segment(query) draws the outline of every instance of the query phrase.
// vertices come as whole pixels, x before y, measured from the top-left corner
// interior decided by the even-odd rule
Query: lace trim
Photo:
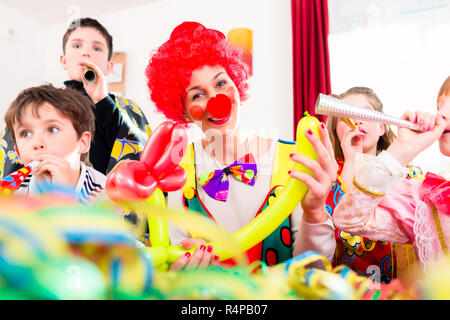
[[[412,195],[416,204],[414,227],[413,226],[418,258],[426,272],[429,266],[429,264],[440,254],[433,249],[433,244],[436,240],[437,235],[432,216],[432,212],[430,210],[430,206],[419,198],[419,191],[420,183],[411,183],[414,181],[409,181],[412,185],[411,187]]]

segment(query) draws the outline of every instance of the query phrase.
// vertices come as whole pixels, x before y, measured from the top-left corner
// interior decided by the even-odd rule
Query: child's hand
[[[443,115],[432,115],[418,111],[414,112],[408,111],[402,117],[402,119],[410,121],[414,123],[419,123],[421,131],[415,131],[405,128],[398,127],[398,137],[387,150],[391,154],[404,166],[408,165],[418,154],[427,148],[440,138],[446,127],[446,122],[442,116]]]
[[[219,263],[219,258],[217,255],[213,255],[213,248],[211,245],[205,246],[206,241],[202,239],[189,238],[182,241],[181,245],[186,249],[190,249],[196,245],[200,245],[192,255],[188,252],[177,259],[170,267],[170,271],[176,271],[184,268],[184,269],[188,270],[200,268],[205,268],[209,266],[217,266]]]
[[[91,98],[95,104],[102,100],[108,95],[108,88],[106,78],[100,68],[96,65],[88,60],[83,60],[80,65],[89,67],[89,68],[93,69],[96,74],[96,78],[94,83],[88,83],[84,77],[84,72],[83,74],[82,81],[85,89],[87,93]]]
[[[353,162],[357,153],[363,153],[363,138],[365,134],[357,129],[355,130],[349,130],[344,133],[340,142],[341,146],[344,156],[346,162]]]
[[[69,163],[66,161],[58,157],[48,155],[43,158],[41,162],[32,172],[36,179],[54,184],[69,186],[73,186],[76,182],[72,174],[72,171]]]
[[[326,199],[333,184],[336,181],[338,166],[335,159],[331,142],[325,126],[322,122],[319,128],[320,139],[314,134],[306,134],[308,141],[310,141],[319,159],[315,161],[299,154],[292,154],[291,159],[296,162],[302,164],[312,171],[313,176],[296,170],[289,172],[290,176],[303,182],[308,186],[308,190],[301,203],[303,210],[303,221],[310,223],[316,223],[325,222],[328,217],[325,208]]]

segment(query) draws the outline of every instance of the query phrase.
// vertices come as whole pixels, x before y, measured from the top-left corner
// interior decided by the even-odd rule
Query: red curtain
[[[298,122],[302,117],[305,111],[308,111],[310,115],[315,115],[314,111],[315,103],[319,93],[327,94],[331,94],[330,68],[329,63],[328,38],[329,31],[328,8],[327,0],[291,0],[293,43],[294,103],[294,139]],[[325,116],[317,116],[321,121],[325,121]]]

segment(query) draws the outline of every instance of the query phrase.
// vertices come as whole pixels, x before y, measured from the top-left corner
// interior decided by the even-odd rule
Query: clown
[[[168,194],[168,205],[172,207],[185,207],[203,214],[229,232],[237,231],[255,218],[279,193],[289,176],[303,181],[309,188],[301,204],[294,211],[270,236],[246,252],[250,262],[260,260],[272,265],[308,250],[319,251],[331,260],[335,249],[334,228],[330,217],[325,210],[325,201],[329,190],[336,177],[337,166],[324,123],[319,128],[320,138],[310,131],[306,135],[319,157],[319,161],[314,161],[295,153],[295,143],[255,136],[246,136],[241,128],[240,119],[241,102],[248,98],[248,67],[242,62],[240,50],[232,47],[224,35],[219,31],[207,28],[197,22],[184,22],[173,30],[170,37],[152,56],[146,71],[151,97],[158,110],[173,121],[198,125],[204,136],[190,145],[182,162],[187,174],[187,181],[183,189]],[[219,257],[213,253],[214,247],[202,245],[206,239],[199,239],[183,230],[170,226],[171,244],[181,244],[187,249],[200,245],[193,254],[187,253],[180,257],[171,267],[173,271],[182,268],[193,268],[217,262]],[[312,170],[313,177],[294,170],[288,171],[293,165],[293,161],[300,163]]]

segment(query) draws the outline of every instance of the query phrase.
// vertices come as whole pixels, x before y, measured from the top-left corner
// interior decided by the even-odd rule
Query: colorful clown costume
[[[189,146],[183,159],[182,164],[187,174],[187,181],[182,191],[173,192],[168,194],[168,207],[184,207],[203,214],[229,232],[234,232],[248,224],[253,219],[272,201],[278,196],[289,177],[287,172],[294,166],[288,155],[295,151],[295,143],[279,140],[272,140],[270,149],[256,160],[257,168],[257,177],[253,186],[228,175],[229,187],[228,196],[226,202],[215,199],[206,193],[196,177],[199,177],[206,172],[210,172],[218,169],[223,170],[226,166],[217,169],[217,163],[205,152],[200,141],[195,142]],[[331,261],[335,250],[334,229],[330,216],[326,222],[315,224],[310,224],[303,221],[301,208],[299,204],[294,212],[263,241],[247,251],[247,255],[250,263],[257,260],[263,261],[269,265],[274,265],[308,250],[313,250],[321,252]],[[170,225],[169,230],[172,244],[178,244],[184,239],[196,236],[176,227]]]

